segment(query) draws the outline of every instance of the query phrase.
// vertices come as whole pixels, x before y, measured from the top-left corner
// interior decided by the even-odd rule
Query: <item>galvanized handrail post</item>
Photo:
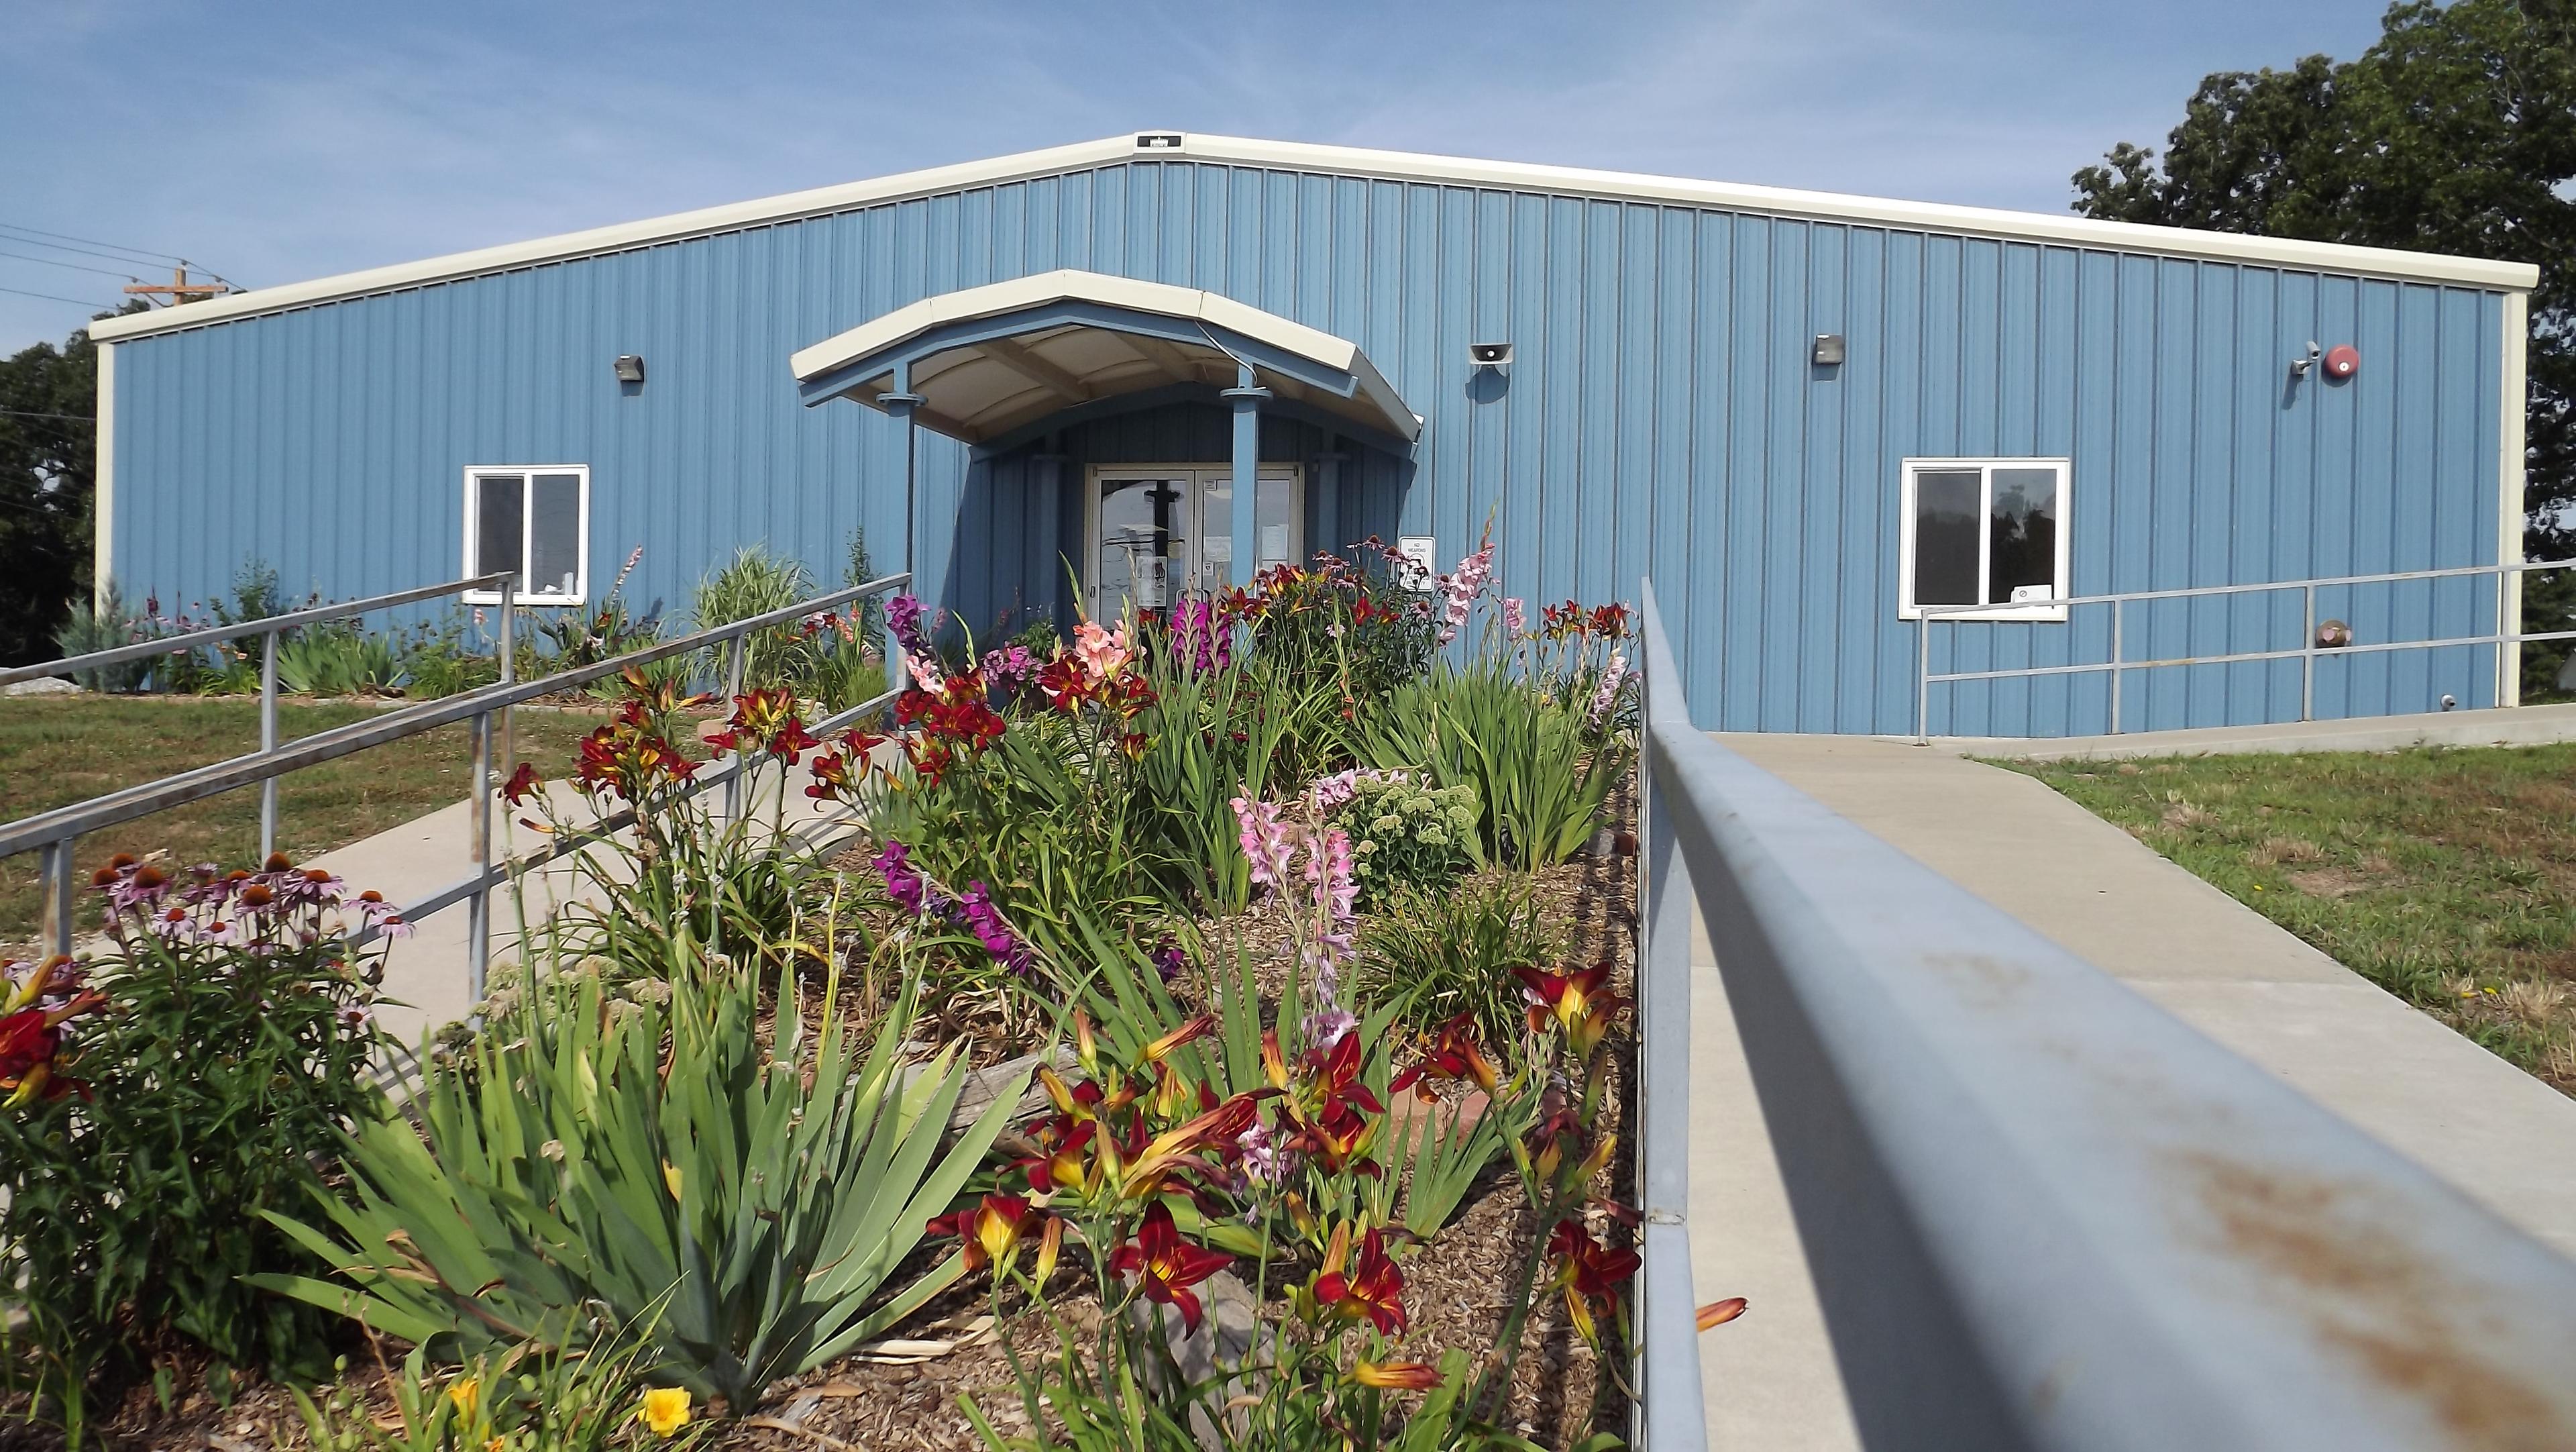
[[[1931,622],[1931,614],[1928,607],[1918,607],[1917,618],[1918,654],[1916,732],[1917,744],[1928,745],[1928,706],[1930,686],[1928,629]]]
[[[491,934],[491,821],[493,814],[493,796],[490,778],[492,716],[488,711],[476,714],[470,722],[472,804],[469,824],[470,854],[476,882],[468,901],[469,1002],[478,1005],[487,997],[488,964]]]
[[[272,626],[257,637],[261,643],[260,749],[263,756],[274,752],[278,745],[278,670],[277,661],[280,631]],[[264,861],[276,852],[279,786],[279,778],[271,777],[263,780],[261,792],[259,855]]]
[[[515,589],[503,591],[499,605],[497,629],[499,654],[498,685],[505,687],[515,684]],[[513,706],[505,699],[499,710],[498,774],[506,782],[516,771]]]
[[[40,863],[44,896],[41,932],[45,954],[66,955],[71,952],[75,924],[74,887],[74,856],[76,837],[66,836],[41,848]]]
[[[2317,640],[2316,601],[2315,585],[2311,583],[2304,588],[2303,620],[2301,654],[2302,666],[2302,704],[2300,720],[2304,722],[2313,719],[2313,702]]]
[[[728,704],[744,694],[746,659],[751,644],[748,631],[740,631],[732,639],[725,697]],[[728,824],[739,822],[741,814],[745,752],[742,744],[738,741],[730,754],[735,768],[724,784],[724,811]]]
[[[2109,678],[2109,734],[2122,734],[2121,716],[2122,661],[2124,650],[2124,602],[2115,600],[2112,604],[2113,613]]]

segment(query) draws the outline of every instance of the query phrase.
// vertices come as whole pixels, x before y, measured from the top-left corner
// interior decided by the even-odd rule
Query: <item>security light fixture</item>
[[[1845,362],[1846,348],[1844,335],[1835,334],[1821,334],[1815,336],[1811,353],[1812,362],[1819,366],[1839,366]]]
[[[641,384],[645,379],[644,359],[639,355],[619,355],[614,362],[614,375],[618,382],[629,384]]]
[[[1504,367],[1512,363],[1514,356],[1513,344],[1507,342],[1471,343],[1470,350],[1471,362],[1478,367]]]

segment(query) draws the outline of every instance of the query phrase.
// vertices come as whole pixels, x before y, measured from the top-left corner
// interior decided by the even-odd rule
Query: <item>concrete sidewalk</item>
[[[460,802],[312,860],[342,876],[353,892],[373,888],[395,903],[413,902],[472,875],[470,803]],[[416,1045],[425,1032],[461,1019],[472,1006],[468,950],[469,908],[462,901],[419,922],[413,936],[390,945],[380,1022],[402,1044]],[[615,849],[601,844],[522,877],[524,912],[532,924],[575,904],[597,905],[601,897],[583,862],[605,868],[616,860]],[[791,832],[810,833],[848,822],[846,810],[825,807],[802,794],[807,777],[801,767],[790,770],[786,784],[784,826]],[[493,969],[515,961],[521,908],[504,889],[493,896]],[[546,846],[547,836],[518,824],[537,813],[526,807],[494,819],[494,856],[510,851],[530,855]],[[546,787],[557,818],[571,825],[594,821],[582,796],[561,781]],[[780,780],[775,768],[744,788],[745,811],[765,821],[778,798]],[[723,789],[718,786],[701,797],[720,824]]]
[[[2388,751],[2427,746],[2467,747],[2546,744],[2576,740],[2576,703],[2520,707],[2056,738],[2006,737],[1938,737],[1931,748],[1951,754],[1994,759],[2048,760],[2115,759],[2224,754],[2329,751]],[[1768,740],[1765,736],[1728,736],[1728,742]]]

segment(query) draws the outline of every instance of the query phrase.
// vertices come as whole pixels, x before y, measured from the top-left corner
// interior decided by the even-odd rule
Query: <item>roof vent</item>
[[[1177,132],[1139,132],[1135,139],[1137,150],[1177,150],[1183,147],[1183,135]]]

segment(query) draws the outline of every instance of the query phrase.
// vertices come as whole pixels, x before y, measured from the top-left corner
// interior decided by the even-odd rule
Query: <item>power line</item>
[[[28,233],[34,236],[53,239],[60,242],[81,243],[128,253],[138,260],[147,260],[165,263],[186,262],[175,255],[125,247],[119,244],[34,228],[19,224],[0,222],[0,229]]]
[[[121,278],[131,281],[140,281],[140,277],[128,272],[119,272],[25,254],[0,251],[0,257],[27,261]]]
[[[0,409],[0,416],[18,417],[87,423],[95,423],[95,419],[80,415],[63,415],[53,413]]]
[[[80,306],[112,311],[116,308],[116,304],[86,300],[5,287],[0,287],[1,292],[41,299],[74,304]]]

